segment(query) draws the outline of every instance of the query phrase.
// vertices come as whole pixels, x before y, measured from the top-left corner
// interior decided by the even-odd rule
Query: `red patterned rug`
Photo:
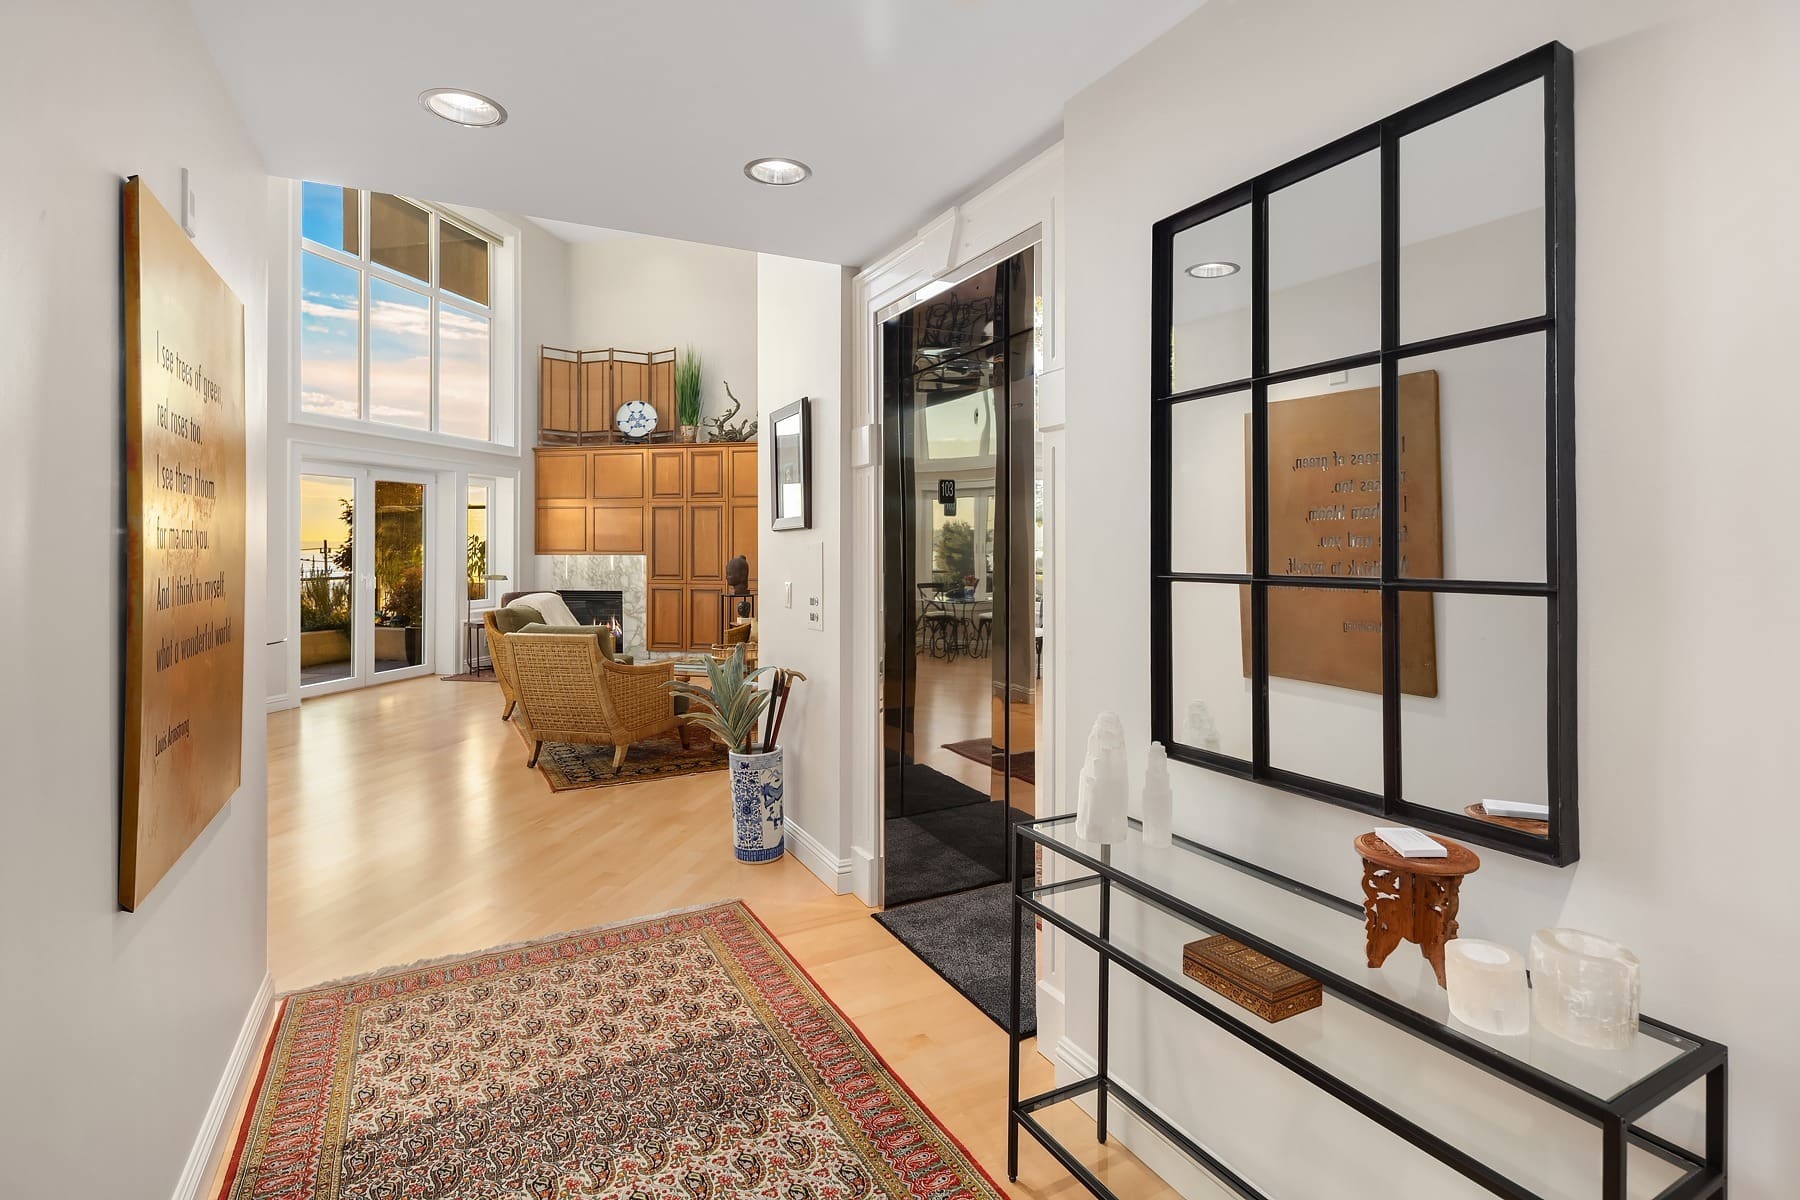
[[[893,1074],[742,903],[732,903],[447,960],[293,994],[284,1000],[221,1196],[225,1200],[573,1200],[576,1196],[716,1200],[739,1193],[788,1200],[993,1200],[1002,1194]]]

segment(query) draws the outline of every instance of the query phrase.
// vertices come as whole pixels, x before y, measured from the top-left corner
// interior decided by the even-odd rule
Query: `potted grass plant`
[[[773,862],[784,854],[783,753],[773,740],[779,729],[778,721],[769,721],[762,739],[757,738],[759,721],[769,708],[774,692],[757,687],[757,678],[775,670],[769,667],[747,668],[745,650],[740,644],[726,658],[706,658],[706,684],[677,680],[665,686],[689,701],[688,721],[710,731],[728,748],[736,858],[745,863]],[[776,671],[777,684],[795,673]]]
[[[683,351],[676,363],[675,380],[680,440],[685,443],[697,442],[702,409],[702,361],[699,354],[690,346]]]

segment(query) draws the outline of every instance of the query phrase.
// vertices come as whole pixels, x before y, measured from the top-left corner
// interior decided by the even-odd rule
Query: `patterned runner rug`
[[[741,1193],[798,1200],[993,1200],[1004,1195],[921,1106],[742,903],[729,904],[555,938],[295,993],[285,998],[221,1197],[225,1200],[369,1200],[428,1196],[437,1200],[559,1200],[578,1196],[715,1200]]]

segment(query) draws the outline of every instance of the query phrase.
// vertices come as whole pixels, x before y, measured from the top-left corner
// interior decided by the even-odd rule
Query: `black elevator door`
[[[886,903],[890,906],[1004,881],[1009,820],[1033,814],[1036,604],[1031,266],[1029,252],[970,279],[889,321],[884,330],[884,515]]]

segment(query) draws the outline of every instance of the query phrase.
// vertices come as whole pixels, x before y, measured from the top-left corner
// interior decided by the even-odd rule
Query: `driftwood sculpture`
[[[724,388],[732,403],[730,408],[724,413],[706,420],[703,424],[712,428],[711,440],[719,442],[748,442],[754,440],[757,432],[757,421],[749,419],[733,424],[732,420],[742,408],[741,401],[734,395],[726,381]]]

